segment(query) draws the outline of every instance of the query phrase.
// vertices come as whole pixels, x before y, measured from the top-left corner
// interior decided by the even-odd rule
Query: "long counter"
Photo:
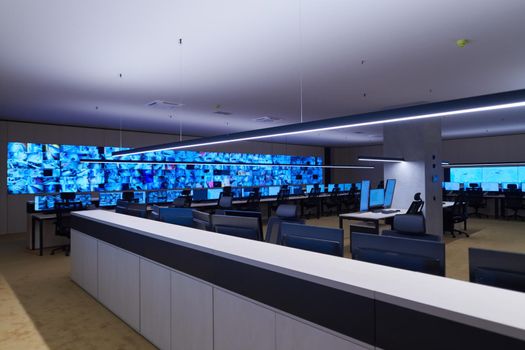
[[[382,348],[388,349],[433,348],[487,348],[523,349],[525,345],[525,294],[461,281],[309,252],[100,210],[75,213],[72,220],[71,255],[73,280],[158,347],[164,349],[345,349]]]

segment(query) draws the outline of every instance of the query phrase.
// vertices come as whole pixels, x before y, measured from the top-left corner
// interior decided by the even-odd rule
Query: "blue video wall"
[[[149,190],[195,188],[209,188],[229,186],[238,187],[282,185],[296,185],[322,183],[322,168],[312,168],[308,165],[322,165],[322,158],[313,156],[303,156],[183,151],[162,151],[116,158],[112,158],[112,153],[128,148],[8,142],[7,185],[9,194],[28,194],[70,192],[119,191],[128,190]],[[169,162],[218,162],[239,163],[239,165],[202,165],[111,163],[83,163],[80,159],[117,160],[131,160]],[[300,167],[257,165],[243,165],[243,163],[272,164],[298,164],[306,167]]]
[[[525,166],[504,166],[490,167],[474,167],[452,168],[450,170],[450,181],[460,183],[505,183],[521,183],[525,182]]]

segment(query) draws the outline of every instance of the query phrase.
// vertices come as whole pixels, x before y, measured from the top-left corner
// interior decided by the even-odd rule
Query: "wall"
[[[358,165],[368,165],[372,163],[361,162],[357,160],[359,156],[383,156],[383,145],[373,145],[371,146],[350,147],[340,148],[332,148],[332,164],[337,165],[345,165],[349,164]],[[371,170],[345,169],[332,169],[332,179],[333,183],[351,183],[358,182],[364,179],[371,180],[371,184],[374,188],[377,183],[383,179],[383,167],[382,163],[374,163],[375,169]]]
[[[7,195],[6,180],[7,171],[6,166],[7,149],[6,144],[11,141],[86,145],[109,146],[120,146],[120,138],[122,137],[122,147],[137,147],[163,143],[172,142],[179,139],[179,135],[149,133],[132,131],[125,131],[102,129],[18,122],[6,121],[0,121],[0,171],[2,175],[0,183],[0,234],[22,232],[26,232],[26,202],[32,199],[35,195]],[[255,153],[283,154],[323,156],[323,148],[319,147],[295,145],[277,144],[261,142],[243,142],[241,147],[237,144],[214,146],[208,149],[204,147],[198,149],[205,151]],[[192,137],[182,137],[187,140]]]

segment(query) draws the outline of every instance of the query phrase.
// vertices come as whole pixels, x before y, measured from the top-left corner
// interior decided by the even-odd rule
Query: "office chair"
[[[192,203],[192,196],[190,195],[186,195],[184,196],[182,195],[178,197],[174,199],[174,200],[169,206],[169,207],[180,208],[190,208]]]
[[[332,190],[329,197],[324,203],[324,205],[329,213],[329,215],[332,214],[332,209],[335,209],[338,214],[341,210],[341,199],[339,195],[340,191],[339,187],[335,186]]]
[[[455,233],[464,234],[467,238],[470,235],[466,232],[467,226],[467,221],[468,217],[467,210],[467,206],[462,193],[460,193],[456,198],[452,207],[446,208],[443,209],[443,232],[450,232],[453,238],[457,238],[456,237]],[[464,223],[464,231],[459,230],[455,228],[455,225],[462,222]]]
[[[115,211],[117,213],[123,214],[127,214],[126,209],[127,211],[127,207],[131,203],[122,199],[118,199],[116,204]]]
[[[305,217],[305,209],[308,210],[314,208],[316,209],[317,213],[317,217],[319,220],[320,214],[320,198],[319,198],[321,191],[320,193],[320,189],[317,185],[317,187],[313,187],[308,194],[308,197],[302,201],[301,202],[301,216]]]
[[[159,208],[159,221],[188,227],[193,227],[193,210],[190,208]]]
[[[160,210],[161,208],[157,205],[152,205],[152,210],[150,216],[151,219],[157,221],[159,221],[160,215]]]
[[[473,248],[469,248],[469,278],[471,282],[522,292],[525,292],[525,254],[520,253],[506,252],[485,249]]]
[[[407,238],[418,239],[432,241],[441,241],[441,237],[436,235],[428,234],[426,232],[426,224],[424,215],[420,214],[401,214],[397,215],[393,218],[392,229],[390,230],[384,230],[381,235],[385,236]]]
[[[78,211],[83,209],[82,202],[56,202],[55,205],[56,214],[55,235],[65,237],[70,239],[71,233],[71,211]],[[69,256],[70,250],[70,243],[56,248],[51,251],[51,255],[54,255],[56,251],[64,251],[66,256]]]
[[[343,229],[335,228],[304,225],[295,223],[283,222],[281,230],[281,240],[280,244],[286,246],[310,251],[343,257],[344,252],[344,233]]]
[[[231,196],[231,192],[230,190],[230,195],[223,195],[223,193],[220,194],[219,199],[217,204],[217,208],[222,210],[227,209],[231,209],[233,206],[233,197]]]
[[[259,217],[254,217],[227,215],[212,215],[213,230],[218,233],[224,234],[237,237],[261,241],[263,240]]]
[[[290,195],[290,189],[286,186],[281,186],[281,188],[278,193],[277,196],[276,201],[270,205],[270,209],[269,214],[273,211],[276,211],[280,205],[288,203],[288,199]]]
[[[76,192],[61,192],[60,195],[61,200],[66,203],[68,203],[74,201],[76,197]]]
[[[259,211],[260,207],[261,195],[258,187],[253,189],[255,190],[251,192],[250,192],[249,196],[245,204],[241,207],[243,209],[241,210],[252,211]]]
[[[505,208],[513,211],[513,214],[506,216],[507,220],[511,218],[515,220],[525,220],[525,216],[519,215],[519,211],[525,209],[523,198],[523,192],[518,189],[509,189],[504,193],[505,199]]]
[[[465,192],[466,196],[467,206],[474,208],[475,212],[468,215],[473,216],[480,218],[484,217],[487,218],[490,216],[479,212],[479,209],[486,208],[487,204],[486,200],[483,195],[483,192],[481,188],[477,187],[476,188],[477,184],[471,184],[476,186],[470,188]]]
[[[414,200],[411,204],[406,213],[407,214],[413,214],[411,215],[421,214],[424,206],[424,202],[421,198],[421,193],[417,192],[414,196]]]
[[[358,197],[357,193],[356,188],[353,184],[350,190],[347,195],[344,196],[341,200],[341,204],[350,212],[358,211],[359,208],[357,207],[358,203]]]
[[[137,202],[139,201],[134,198],[134,192],[132,191],[126,191],[122,193],[122,200],[132,203],[130,202]]]
[[[207,231],[211,231],[212,229],[212,215],[209,213],[196,210],[193,210],[192,213],[193,228],[204,230]]]
[[[384,180],[380,180],[378,183],[378,184],[376,188],[379,189],[384,189]]]
[[[298,212],[298,208],[296,205],[288,204],[281,204],[276,211],[276,215],[270,217],[267,224],[267,228],[265,237],[265,241],[271,243],[280,244],[281,240],[281,227],[283,222],[289,222],[293,223],[304,224],[305,220],[299,218]]]

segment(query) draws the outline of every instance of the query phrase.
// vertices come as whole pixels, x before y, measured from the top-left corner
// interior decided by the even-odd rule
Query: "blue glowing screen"
[[[525,182],[525,166],[500,166],[490,167],[474,167],[452,168],[450,170],[450,181],[455,182],[468,184],[473,183],[518,183]]]

